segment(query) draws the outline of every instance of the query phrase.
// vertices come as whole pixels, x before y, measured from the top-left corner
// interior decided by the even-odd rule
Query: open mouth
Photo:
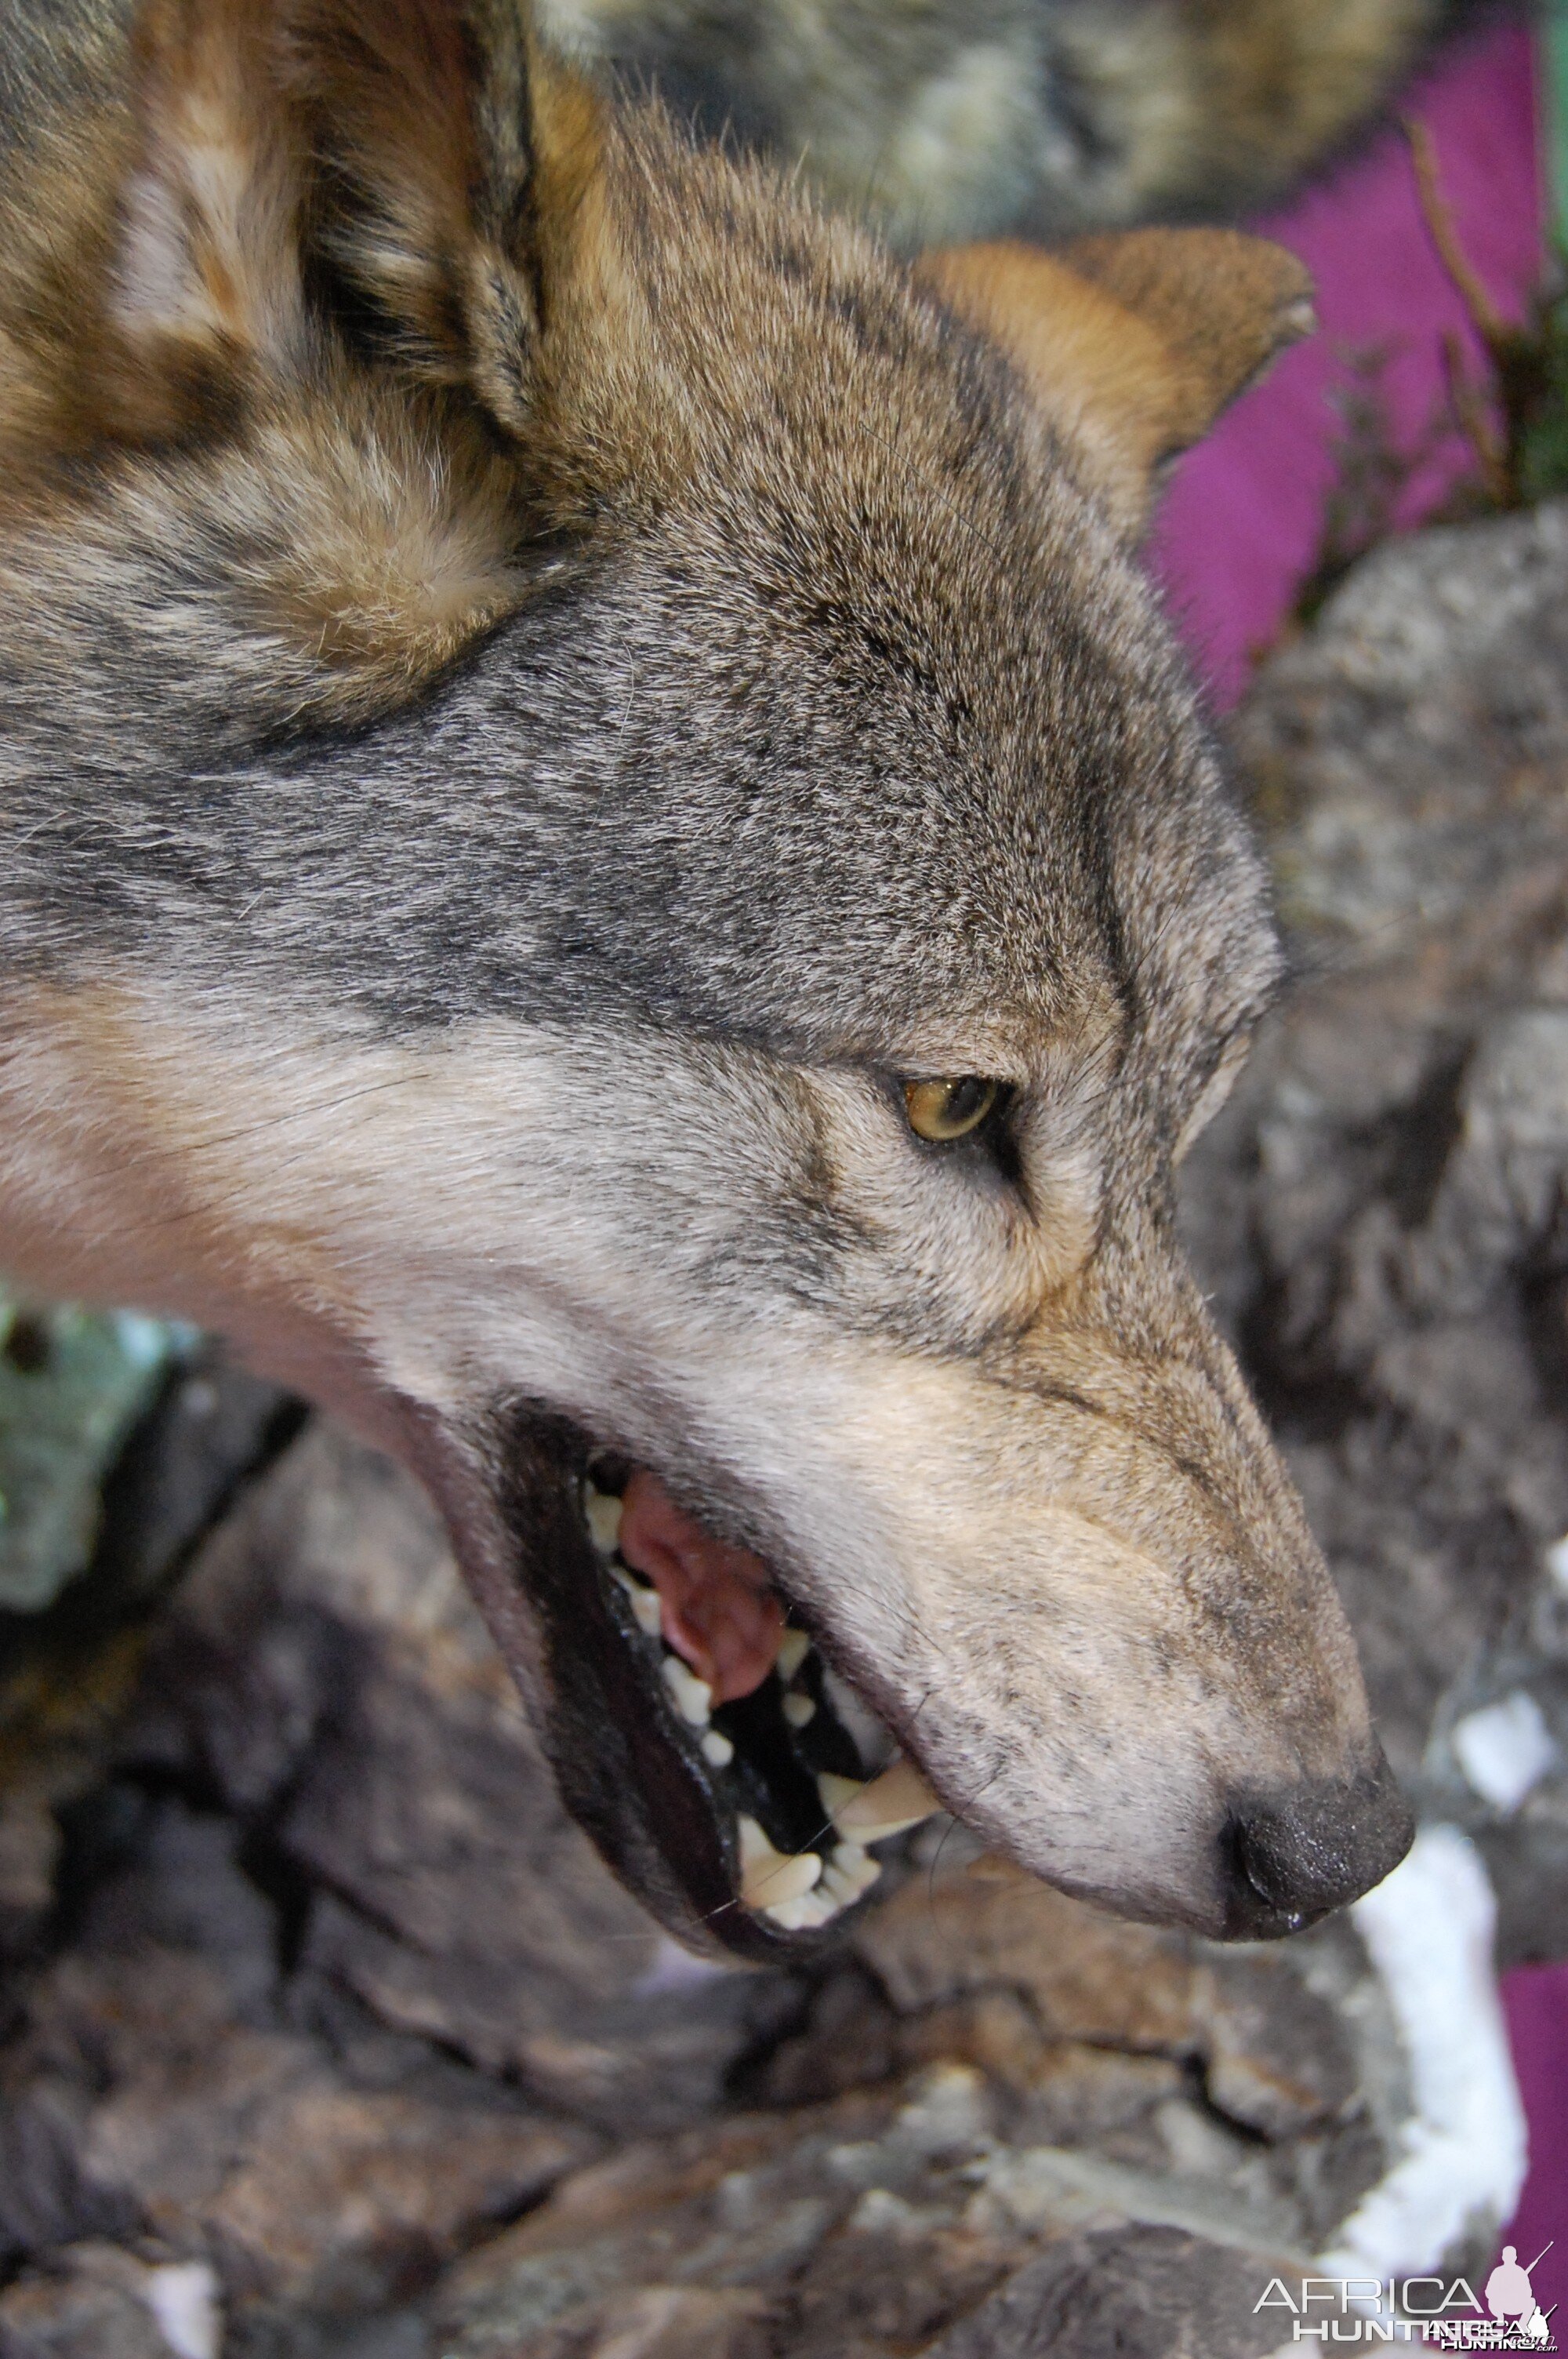
[[[622,1639],[659,1698],[669,1741],[700,1761],[721,1824],[732,1840],[740,1907],[789,1933],[821,1930],[860,1898],[882,1872],[872,1847],[917,1825],[940,1806],[855,1692],[833,1672],[779,1593],[761,1559],[714,1538],[676,1505],[654,1474],[598,1456],[580,1484],[581,1511]]]
[[[543,1621],[551,1680],[545,1738],[564,1799],[617,1873],[673,1930],[756,1957],[809,1940],[853,1908],[883,1873],[875,1850],[926,1819],[941,1806],[858,1693],[828,1666],[802,1617],[762,1559],[715,1536],[679,1506],[654,1474],[601,1449],[557,1419],[525,1412],[514,1422],[505,1451],[509,1521],[518,1545],[521,1573]]]

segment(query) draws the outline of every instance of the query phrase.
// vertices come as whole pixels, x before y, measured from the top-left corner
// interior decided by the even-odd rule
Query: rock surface
[[[0,2359],[1262,2359],[1280,2336],[1253,2309],[1271,2276],[1319,2250],[1397,2153],[1410,2103],[1388,2000],[1346,1922],[1276,1948],[1227,1950],[1105,1919],[927,1831],[836,1957],[807,1973],[721,1971],[682,1959],[611,1883],[559,1809],[511,1688],[467,1603],[428,1511],[403,1477],[316,1424],[250,1484],[139,1642],[92,1665],[59,1744],[35,1680],[0,1788]],[[1430,1807],[1475,1827],[1499,1878],[1513,1952],[1568,1948],[1549,1895],[1568,1889],[1568,1553],[1552,1555],[1568,1526],[1568,519],[1552,513],[1387,549],[1350,582],[1313,635],[1274,659],[1240,724],[1240,745],[1277,852],[1298,979],[1187,1180],[1194,1245],[1292,1454],[1357,1623],[1390,1748]]]
[[[1238,747],[1271,839],[1296,978],[1225,1114],[1191,1158],[1185,1194],[1196,1252],[1291,1460],[1357,1627],[1385,1742],[1426,1807],[1475,1831],[1501,1888],[1505,1957],[1568,1952],[1568,1555],[1552,1557],[1568,1520],[1568,508],[1390,544],[1357,571],[1308,636],[1273,659],[1240,720]],[[1501,1703],[1504,1715],[1465,1734],[1467,1720]]]

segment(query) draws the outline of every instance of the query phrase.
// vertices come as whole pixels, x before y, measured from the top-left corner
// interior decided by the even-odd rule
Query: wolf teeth
[[[606,1558],[612,1556],[617,1547],[622,1516],[622,1501],[615,1495],[600,1492],[590,1484],[584,1484],[584,1515],[594,1547],[600,1555]]]
[[[784,1930],[794,1930],[821,1928],[839,1913],[840,1905],[818,1887],[786,1902],[769,1904],[762,1912]]]
[[[787,1931],[820,1929],[857,1901],[882,1872],[863,1846],[916,1824],[938,1806],[911,1764],[899,1760],[871,1783],[822,1773],[816,1781],[824,1810],[842,1836],[826,1861],[815,1850],[795,1854],[778,1852],[757,1820],[743,1814],[737,1819],[743,1902]],[[582,1491],[583,1515],[592,1544],[622,1590],[640,1629],[649,1637],[663,1638],[662,1610],[658,1591],[635,1578],[617,1557],[623,1502],[585,1480]],[[736,1756],[733,1741],[711,1726],[712,1688],[667,1648],[659,1668],[676,1709],[686,1723],[699,1732],[701,1751],[711,1767],[727,1768]],[[804,1631],[785,1629],[776,1657],[784,1717],[793,1729],[804,1729],[816,1716],[816,1701],[791,1686],[811,1652],[811,1641]]]
[[[839,1843],[825,1864],[821,1885],[842,1908],[851,1905],[880,1877],[882,1867],[858,1844]]]
[[[693,1727],[706,1727],[711,1716],[712,1688],[689,1669],[687,1666],[674,1655],[665,1655],[661,1665],[662,1673],[679,1713]]]
[[[865,1781],[844,1777],[823,1771],[816,1777],[816,1784],[823,1809],[830,1819],[836,1820],[838,1811],[856,1797],[866,1790]]]
[[[816,1779],[823,1807],[840,1833],[851,1837],[858,1846],[879,1841],[920,1823],[941,1806],[912,1763],[900,1759],[869,1784],[824,1773]]]
[[[790,1854],[778,1852],[757,1820],[741,1813],[737,1821],[741,1874],[741,1897],[749,1907],[768,1909],[792,1902],[812,1890],[823,1873],[823,1861],[816,1852]]]
[[[658,1592],[638,1582],[618,1565],[611,1568],[627,1597],[637,1623],[646,1636],[656,1637],[662,1635],[662,1616]]]
[[[786,1628],[780,1641],[776,1660],[776,1668],[779,1678],[786,1685],[795,1679],[810,1649],[810,1640],[804,1631]]]
[[[784,1901],[769,1900],[762,1912],[785,1930],[816,1929],[826,1925],[857,1902],[881,1873],[880,1864],[857,1845],[840,1843],[825,1864],[819,1881],[810,1890]]]

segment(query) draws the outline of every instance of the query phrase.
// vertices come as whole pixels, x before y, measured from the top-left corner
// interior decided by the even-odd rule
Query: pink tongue
[[[753,1693],[774,1666],[784,1629],[783,1609],[768,1586],[768,1571],[760,1558],[711,1536],[677,1506],[656,1478],[643,1469],[633,1473],[623,1495],[618,1546],[627,1564],[653,1583],[660,1596],[664,1637],[712,1690],[715,1703]]]

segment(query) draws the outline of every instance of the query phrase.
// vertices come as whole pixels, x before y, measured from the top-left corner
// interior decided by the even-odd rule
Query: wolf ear
[[[121,236],[110,302],[120,334],[174,375],[290,371],[309,336],[307,286],[348,294],[356,327],[416,375],[469,386],[505,427],[522,427],[550,308],[600,228],[599,114],[587,87],[535,50],[522,0],[144,0],[134,31],[135,151],[121,196]]]
[[[600,106],[586,84],[535,44],[524,0],[293,0],[288,11],[295,83],[312,118],[315,148],[326,166],[324,247],[392,336],[403,362],[437,381],[467,384],[503,426],[524,426],[544,335],[568,290],[604,259]]]
[[[1050,253],[1010,241],[939,250],[922,258],[916,272],[965,320],[1000,343],[1028,376],[1049,419],[1069,438],[1122,529],[1135,535],[1146,520],[1160,467],[1202,437],[1219,412],[1286,346],[1314,328],[1311,277],[1292,254],[1267,241],[1222,229],[1152,230],[1084,237]]]

